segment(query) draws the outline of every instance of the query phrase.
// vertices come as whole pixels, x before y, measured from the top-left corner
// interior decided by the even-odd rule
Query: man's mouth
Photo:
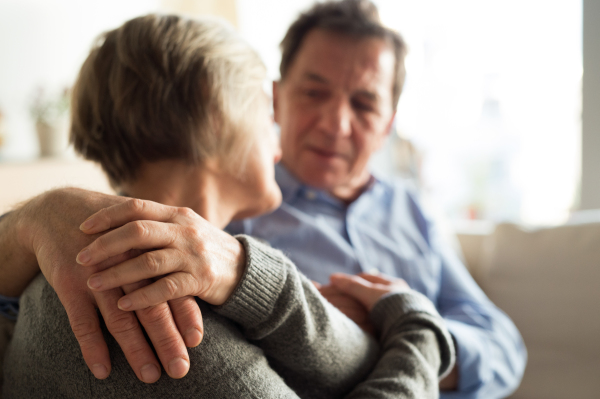
[[[344,156],[340,153],[335,151],[324,149],[312,147],[307,148],[312,152],[322,157],[329,158],[341,158]]]

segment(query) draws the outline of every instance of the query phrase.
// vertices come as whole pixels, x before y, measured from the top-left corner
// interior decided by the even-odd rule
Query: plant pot
[[[38,138],[40,150],[40,157],[59,157],[65,154],[68,146],[68,138],[65,124],[63,121],[59,121],[53,124],[48,123],[44,121],[38,121],[36,124],[36,130]]]

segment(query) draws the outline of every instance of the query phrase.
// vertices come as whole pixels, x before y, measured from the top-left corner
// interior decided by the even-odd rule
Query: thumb
[[[385,292],[382,292],[373,286],[373,284],[360,277],[341,273],[338,273],[331,275],[330,279],[332,285],[345,294],[357,300],[370,311],[377,301]]]

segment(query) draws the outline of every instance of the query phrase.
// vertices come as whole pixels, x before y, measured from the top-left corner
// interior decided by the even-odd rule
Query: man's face
[[[275,120],[281,127],[282,164],[303,183],[328,191],[342,200],[352,200],[359,194],[369,179],[368,164],[369,158],[382,144],[390,128],[394,113],[392,106],[392,87],[394,71],[394,53],[384,40],[377,38],[356,39],[319,29],[315,29],[307,34],[287,73],[285,80],[274,85]]]

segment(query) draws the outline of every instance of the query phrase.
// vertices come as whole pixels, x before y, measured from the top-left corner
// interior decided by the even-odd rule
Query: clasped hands
[[[171,378],[180,378],[186,375],[190,366],[188,353],[185,346],[192,347],[199,345],[203,334],[202,318],[194,296],[214,305],[222,305],[234,291],[244,272],[246,260],[243,246],[233,237],[207,222],[190,209],[173,207],[142,200],[128,199],[98,211],[81,224],[80,231],[96,238],[77,254],[76,260],[87,279],[88,293],[77,301],[72,300],[78,291],[72,289],[75,281],[48,278],[52,273],[44,272],[65,307],[86,363],[97,378],[107,378],[110,372],[110,360],[94,307],[98,307],[109,331],[119,343],[131,366],[140,380],[149,383],[155,382],[160,376],[160,367],[138,323],[142,324],[156,351],[161,363]],[[408,289],[408,285],[401,279],[389,280],[380,276],[335,274],[331,278],[331,285],[317,287],[323,296],[365,330],[372,333],[373,329],[368,319],[368,313],[380,297],[392,291]],[[91,295],[94,300],[85,300]]]

